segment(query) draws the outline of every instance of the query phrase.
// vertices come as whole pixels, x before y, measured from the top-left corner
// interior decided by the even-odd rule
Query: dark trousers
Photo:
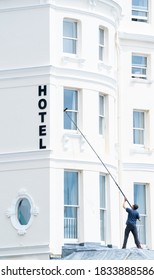
[[[141,248],[141,245],[138,238],[137,228],[136,225],[132,225],[128,224],[126,227],[124,236],[124,240],[122,248],[124,248],[122,249],[126,248],[126,246],[128,238],[130,232],[132,232],[133,236],[134,236],[134,240],[137,247],[137,248]]]

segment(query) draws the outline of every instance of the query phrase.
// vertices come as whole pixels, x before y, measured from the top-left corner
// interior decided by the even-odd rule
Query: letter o
[[[46,99],[40,99],[38,103],[39,108],[41,109],[45,109],[47,107],[47,103]]]

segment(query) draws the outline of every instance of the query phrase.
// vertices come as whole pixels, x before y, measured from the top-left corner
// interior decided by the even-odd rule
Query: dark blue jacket
[[[127,226],[128,224],[132,225],[136,225],[136,220],[138,219],[139,221],[140,217],[138,211],[130,208],[126,208],[126,212],[128,212],[128,217],[126,222]]]

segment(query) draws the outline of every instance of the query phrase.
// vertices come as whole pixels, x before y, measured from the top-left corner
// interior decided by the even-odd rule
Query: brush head
[[[65,112],[69,109],[67,108],[65,108],[64,111]]]

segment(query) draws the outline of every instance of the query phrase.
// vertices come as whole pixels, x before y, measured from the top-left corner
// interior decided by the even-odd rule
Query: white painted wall
[[[79,127],[107,166],[126,194],[129,200],[133,201],[133,183],[138,181],[149,183],[148,230],[149,240],[147,246],[154,248],[152,211],[153,159],[154,135],[152,130],[153,118],[153,68],[153,18],[150,25],[143,24],[141,29],[139,24],[132,23],[130,19],[131,12],[130,1],[93,1],[43,0],[19,1],[5,0],[0,3],[0,107],[0,129],[1,133],[0,148],[0,179],[1,183],[0,212],[0,223],[2,229],[0,233],[0,244],[1,258],[38,258],[47,258],[51,255],[60,255],[62,246],[70,240],[63,240],[64,216],[63,204],[64,170],[68,169],[81,171],[80,191],[79,228],[79,238],[75,242],[100,242],[99,191],[99,172],[106,174],[106,171],[81,135],[77,132],[63,130],[63,87],[71,87],[80,89],[79,108]],[[106,244],[112,244],[119,247],[122,245],[126,215],[122,208],[122,197],[111,178],[107,177],[107,233]],[[12,225],[10,219],[6,215],[7,210],[23,188],[32,198],[40,211],[25,235],[19,235]],[[149,138],[147,142],[147,149],[142,152],[135,149],[132,144],[132,112],[133,108],[150,110],[149,121]],[[151,82],[144,84],[131,81],[131,51],[139,51],[151,54]],[[78,56],[74,57],[63,53],[62,37],[63,33],[63,18],[77,19],[80,24],[79,33],[80,40]],[[40,120],[38,104],[38,85],[47,85],[47,114],[45,121],[47,135],[43,138],[47,149],[39,150],[39,130]],[[100,136],[98,130],[98,95],[100,91],[107,96],[106,126],[105,137]],[[108,47],[104,63],[100,63],[98,59],[98,32],[99,26],[106,27],[108,34],[107,41]],[[129,246],[133,246],[133,240],[129,240]]]

